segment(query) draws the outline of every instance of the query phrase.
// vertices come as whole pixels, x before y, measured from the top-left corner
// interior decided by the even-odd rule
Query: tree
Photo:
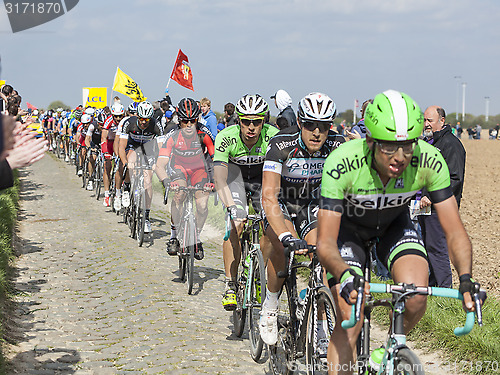
[[[56,100],[49,104],[49,105],[47,109],[55,110],[58,108],[68,109],[72,108],[61,101],[60,100]]]

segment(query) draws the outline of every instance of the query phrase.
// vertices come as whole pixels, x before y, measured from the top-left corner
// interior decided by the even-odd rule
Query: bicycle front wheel
[[[184,245],[188,251],[186,255],[186,264],[187,284],[187,288],[188,294],[191,294],[192,292],[194,280],[194,253],[196,244],[195,237],[195,230],[194,218],[189,220],[186,224],[185,228],[184,241]]]
[[[251,355],[254,361],[258,361],[261,357],[263,346],[264,344],[260,335],[259,325],[261,305],[265,298],[266,288],[266,277],[264,260],[261,251],[256,251],[253,260],[253,271],[252,280],[250,285],[249,302],[249,333],[250,349]]]
[[[137,235],[136,235],[139,247],[141,247],[143,243],[144,239],[145,225],[145,201],[144,192],[139,198],[136,207],[136,223],[137,221],[136,227]]]
[[[309,374],[328,374],[328,365],[326,356],[329,341],[335,325],[336,318],[335,307],[330,290],[327,287],[323,286],[311,294],[308,303],[307,311],[306,352],[306,367]]]
[[[101,191],[102,177],[102,166],[100,162],[98,160],[96,163],[95,182],[96,200],[99,200]]]
[[[292,300],[291,291],[288,284],[286,280],[283,287],[279,299],[278,326],[278,340],[276,344],[269,347],[270,361],[270,367],[274,375],[290,375],[294,373],[294,368],[297,364],[295,361],[295,355],[294,346],[296,334],[292,320],[291,310]]]
[[[394,363],[394,370],[393,374],[400,375],[425,375],[423,366],[418,358],[415,353],[408,348],[401,348],[397,353]],[[384,371],[384,375],[389,372]]]
[[[241,246],[241,258],[238,266],[237,275],[238,275],[237,284],[236,296],[237,304],[236,308],[233,312],[233,317],[234,333],[237,337],[241,337],[243,333],[246,319],[246,314],[247,310],[243,306],[244,297],[246,292],[246,286],[248,271],[248,267],[245,267],[245,259],[249,251],[249,243],[247,238],[245,238],[245,233],[240,242]]]

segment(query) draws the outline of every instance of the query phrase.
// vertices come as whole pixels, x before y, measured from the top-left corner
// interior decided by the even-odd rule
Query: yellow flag
[[[113,90],[121,93],[129,97],[137,102],[145,101],[147,98],[143,96],[142,92],[137,83],[133,80],[126,74],[117,67],[117,69],[114,80]]]
[[[0,80],[0,87],[6,84],[6,81],[4,80]]]
[[[84,107],[91,106],[97,108],[103,108],[106,106],[107,96],[107,87],[86,87],[82,89],[82,95]]]

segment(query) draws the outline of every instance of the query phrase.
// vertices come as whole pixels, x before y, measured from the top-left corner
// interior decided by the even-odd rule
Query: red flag
[[[192,72],[188,63],[188,57],[179,49],[178,55],[172,72],[170,78],[172,79],[182,86],[194,91],[192,81],[193,79]]]
[[[27,101],[27,105],[28,109],[34,110],[38,109],[37,108],[28,102]]]

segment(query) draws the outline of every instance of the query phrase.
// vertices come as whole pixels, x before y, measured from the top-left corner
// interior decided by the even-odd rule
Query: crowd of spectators
[[[48,148],[47,141],[42,138],[35,138],[36,133],[26,128],[32,122],[31,115],[25,110],[21,108],[21,97],[15,89],[10,85],[5,84],[0,89],[0,189],[12,187],[14,182],[12,170],[27,166],[41,159]]]

